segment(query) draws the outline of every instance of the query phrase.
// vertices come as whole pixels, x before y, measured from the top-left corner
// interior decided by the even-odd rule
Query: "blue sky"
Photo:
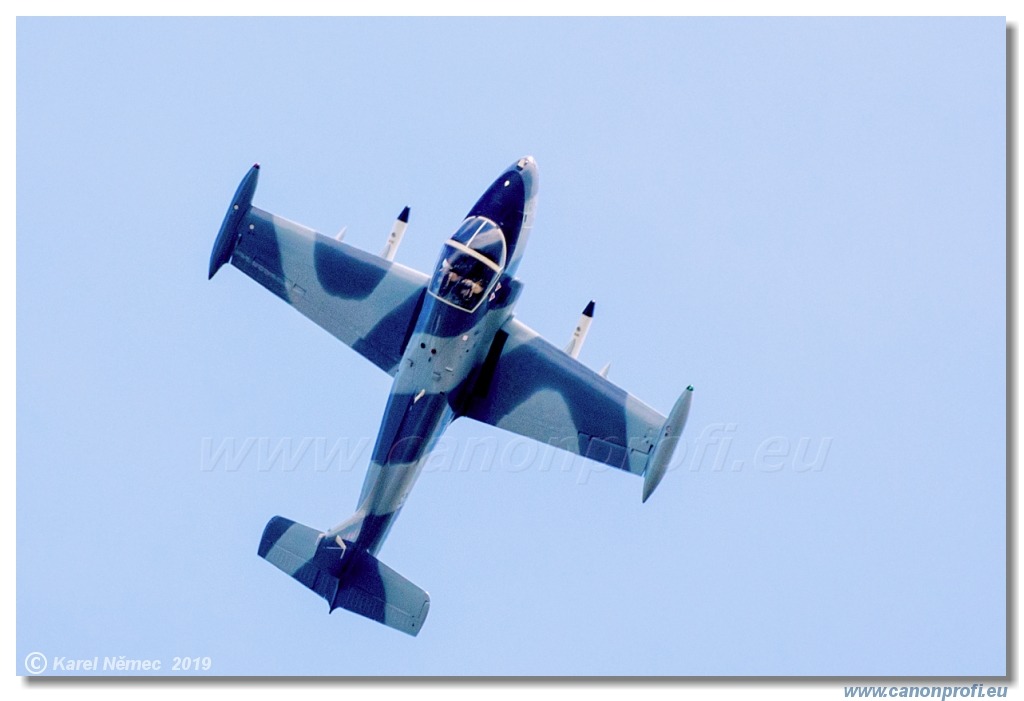
[[[210,656],[216,674],[445,675],[996,675],[1005,673],[1005,23],[993,18],[850,20],[299,20],[19,20],[17,54],[17,585],[17,673],[29,651],[72,658]],[[398,261],[425,270],[475,199],[503,167],[526,153],[536,156],[542,177],[537,222],[522,267],[518,317],[557,344],[567,341],[581,309],[593,297],[598,311],[581,359],[665,413],[687,383],[697,388],[682,451],[655,496],[641,507],[639,479],[532,449],[492,429],[457,422],[418,483],[380,558],[432,594],[431,617],[415,640],[327,606],[254,554],[264,522],[275,513],[326,529],[354,508],[365,466],[358,447],[375,436],[390,379],[232,268],[206,282],[209,249],[236,183],[255,160],[263,165],[256,205],[326,232],[348,225],[347,241],[376,253],[403,205],[413,211]],[[493,456],[466,453],[477,443],[494,447]]]

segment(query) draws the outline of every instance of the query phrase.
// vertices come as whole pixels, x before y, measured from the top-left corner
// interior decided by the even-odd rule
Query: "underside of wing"
[[[395,374],[423,297],[427,279],[423,274],[320,234],[311,229],[251,206],[258,169],[255,165],[237,191],[211,254],[210,277],[227,261],[391,375]]]
[[[465,411],[466,416],[638,475],[645,475],[645,500],[663,475],[685,421],[691,392],[689,387],[667,418],[546,341],[520,322],[512,318],[499,332]]]

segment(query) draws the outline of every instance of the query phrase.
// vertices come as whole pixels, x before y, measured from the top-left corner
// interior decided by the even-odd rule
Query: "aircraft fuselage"
[[[376,555],[413,486],[429,454],[448,425],[461,414],[498,331],[511,315],[522,284],[513,276],[526,244],[536,203],[537,174],[534,160],[525,157],[500,175],[484,193],[443,248],[417,316],[391,390],[355,514],[326,535]]]

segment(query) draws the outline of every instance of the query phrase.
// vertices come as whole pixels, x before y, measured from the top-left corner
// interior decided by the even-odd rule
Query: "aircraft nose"
[[[466,217],[483,216],[497,223],[505,235],[509,246],[514,246],[517,239],[524,220],[532,217],[538,188],[538,174],[536,162],[532,156],[525,156],[506,167],[469,211]]]
[[[531,156],[526,156],[518,160],[515,168],[519,171],[528,171],[533,175],[536,171],[537,167],[535,159]]]
[[[528,208],[536,195],[538,187],[538,170],[536,160],[531,156],[527,155],[517,161],[515,165],[515,170],[521,178],[524,188],[524,198]]]

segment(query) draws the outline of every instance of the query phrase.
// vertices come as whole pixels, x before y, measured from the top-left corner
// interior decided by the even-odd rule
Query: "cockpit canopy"
[[[444,247],[436,270],[429,288],[429,293],[446,303],[469,312],[475,310],[495,285],[505,265],[506,253],[506,242],[502,231],[492,220],[480,216],[467,218]]]
[[[451,240],[461,243],[476,252],[487,258],[500,268],[504,269],[506,252],[506,244],[504,234],[494,221],[484,217],[476,216],[466,219],[453,236]]]

